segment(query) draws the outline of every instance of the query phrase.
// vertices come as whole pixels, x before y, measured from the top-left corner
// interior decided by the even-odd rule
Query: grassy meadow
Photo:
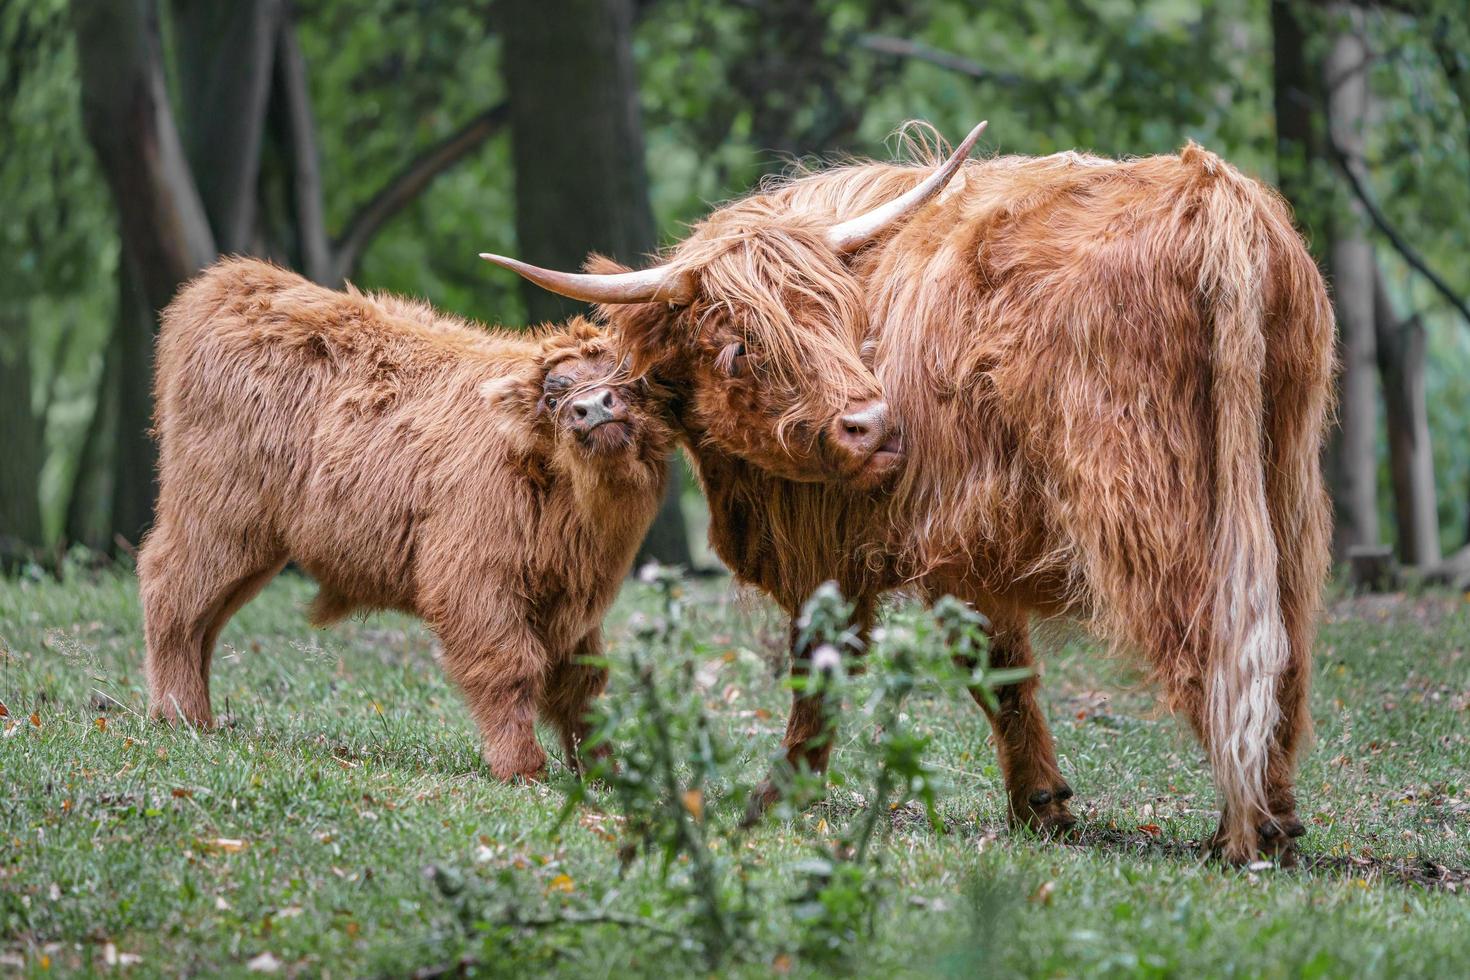
[[[559,823],[568,776],[555,762],[545,784],[499,785],[487,776],[467,713],[434,662],[434,639],[406,616],[376,615],[317,632],[304,619],[312,583],[282,576],[225,629],[212,676],[219,731],[171,730],[145,721],[140,614],[134,579],[126,572],[71,570],[65,580],[0,580],[0,974],[360,976],[550,974],[585,977],[703,973],[658,861],[620,861],[620,823],[606,809],[584,803]],[[801,920],[781,890],[859,801],[850,785],[789,820],[773,816],[739,839],[767,896],[745,952],[720,969],[725,975],[1004,976],[1470,976],[1470,606],[1457,595],[1337,599],[1320,638],[1313,706],[1318,738],[1302,769],[1303,868],[1227,869],[1199,861],[1196,842],[1214,828],[1213,796],[1200,751],[1155,702],[1131,666],[1065,627],[1041,626],[1046,704],[1081,821],[1078,838],[1063,844],[1008,832],[988,725],[963,691],[909,699],[907,720],[932,738],[924,757],[945,783],[937,831],[915,805],[895,805],[877,840],[881,900],[871,928],[827,960],[802,953]],[[741,749],[732,767],[752,779],[777,749],[789,697],[781,677],[785,624],[759,600],[712,579],[693,583],[692,677],[717,727]],[[628,697],[629,616],[652,608],[648,588],[629,582],[609,622],[614,697]],[[837,765],[872,737],[852,711],[837,740]],[[743,793],[709,793],[702,805],[722,813],[744,808]]]

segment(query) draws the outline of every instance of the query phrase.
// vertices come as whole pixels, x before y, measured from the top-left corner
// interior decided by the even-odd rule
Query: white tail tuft
[[[1223,844],[1232,857],[1243,858],[1256,846],[1256,827],[1269,815],[1265,782],[1275,730],[1281,715],[1277,683],[1289,664],[1290,646],[1280,606],[1277,550],[1268,509],[1265,484],[1264,405],[1263,258],[1268,252],[1253,215],[1256,187],[1227,167],[1209,172],[1203,211],[1207,237],[1199,290],[1213,313],[1213,404],[1215,428],[1215,522],[1213,543],[1215,588],[1211,602],[1209,663],[1204,723],[1206,745],[1225,812]]]

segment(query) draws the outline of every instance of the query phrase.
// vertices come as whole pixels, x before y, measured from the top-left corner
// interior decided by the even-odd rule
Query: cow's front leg
[[[992,706],[978,690],[971,692],[991,722],[1008,799],[1008,816],[1012,826],[1025,826],[1043,833],[1062,833],[1077,823],[1066,802],[1074,793],[1061,775],[1056,758],[1054,742],[1036,696],[1040,679],[1034,674],[1018,682],[995,689],[996,706]],[[989,609],[994,630],[989,647],[990,666],[996,669],[1035,668],[1029,633],[1029,619],[1023,611],[1006,610],[998,614]],[[957,657],[962,666],[972,670],[975,665]]]
[[[751,825],[780,798],[797,773],[824,774],[828,767],[839,705],[832,703],[829,697],[821,692],[811,693],[798,689],[793,694],[793,702],[783,743],[785,758],[776,764],[768,776],[757,788],[747,808],[746,823]],[[810,650],[801,645],[795,616],[788,627],[792,675],[796,677],[806,677],[810,669]],[[871,628],[874,611],[874,600],[860,596],[855,602],[854,623],[858,627],[863,646],[856,653],[863,652]]]
[[[525,619],[512,623],[514,617],[506,616],[502,621],[477,629],[469,623],[452,622],[438,627],[444,650],[443,663],[451,679],[460,687],[482,737],[482,756],[497,779],[538,778],[545,772],[546,756],[536,738],[534,725],[545,682],[548,659],[544,645],[525,624]]]

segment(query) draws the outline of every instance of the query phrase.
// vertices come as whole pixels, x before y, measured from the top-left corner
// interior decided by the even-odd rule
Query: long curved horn
[[[981,121],[950,156],[933,174],[904,194],[863,214],[840,223],[829,229],[828,238],[834,248],[843,253],[853,252],[895,223],[906,217],[942,190],[960,168],[989,122]]]
[[[622,304],[649,302],[667,302],[679,305],[687,304],[694,296],[694,282],[689,274],[675,274],[664,266],[622,273],[606,274],[571,273],[547,269],[493,253],[480,253],[480,258],[513,271],[551,292],[589,303]]]

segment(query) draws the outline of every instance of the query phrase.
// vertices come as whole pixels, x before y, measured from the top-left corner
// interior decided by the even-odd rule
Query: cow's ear
[[[598,319],[611,326],[615,347],[621,359],[635,376],[642,376],[658,366],[664,367],[682,360],[683,348],[689,336],[683,326],[687,321],[687,308],[662,302],[623,304],[601,304],[597,307]],[[629,271],[627,267],[602,255],[592,254],[584,265],[584,271],[596,274],[613,274]]]
[[[635,378],[651,374],[672,375],[682,374],[678,367],[686,361],[685,336],[678,326],[683,312],[661,304],[638,304],[609,308],[606,312],[612,331],[614,348],[620,360]]]

